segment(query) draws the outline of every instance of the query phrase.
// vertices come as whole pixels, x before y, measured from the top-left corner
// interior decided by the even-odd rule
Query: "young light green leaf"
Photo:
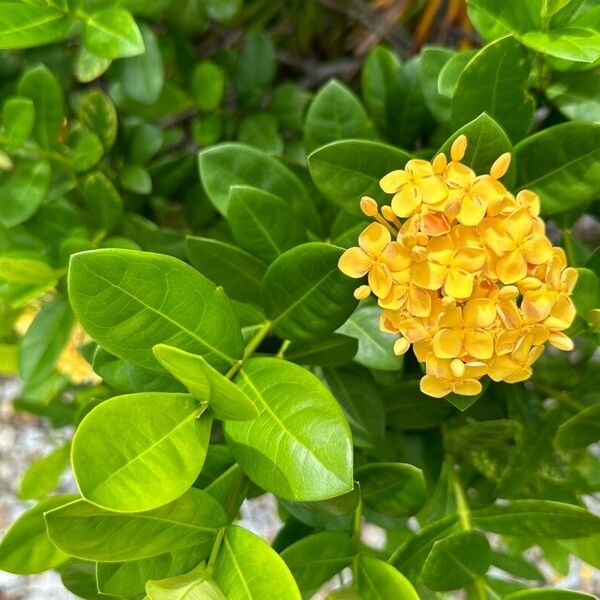
[[[112,147],[115,141],[117,132],[117,117],[115,108],[108,96],[98,89],[93,89],[85,94],[81,102],[79,109],[79,118],[84,126],[97,135],[103,144],[105,151],[109,151]]]
[[[357,585],[361,600],[384,600],[395,598],[405,600],[419,600],[419,596],[408,579],[390,564],[382,560],[368,556],[360,556],[358,560]]]
[[[494,0],[470,0],[468,5],[469,15],[476,28],[487,41],[515,32],[522,33],[541,29],[541,7],[538,0],[509,0],[499,3]]]
[[[205,408],[187,394],[159,393],[136,393],[112,398],[98,405],[82,420],[73,438],[72,459],[73,469],[78,486],[85,499],[108,510],[123,512],[136,512],[150,510],[173,501],[191,487],[203,465],[209,441],[213,416],[203,412]],[[127,440],[126,444],[114,445],[114,439]],[[133,426],[136,435],[130,435]]]
[[[258,419],[245,422],[226,422],[224,426],[228,444],[243,470],[258,485],[284,498],[299,501],[321,500],[343,494],[352,488],[352,458],[350,429],[335,399],[314,375],[297,365],[276,358],[254,358],[245,363],[235,380],[237,384],[254,402],[259,411]]]
[[[166,343],[201,355],[219,370],[228,370],[242,354],[242,335],[230,302],[223,292],[189,265],[169,256],[123,249],[103,249],[76,254],[72,257],[69,270],[69,295],[74,312],[86,331],[108,351],[125,360],[150,369],[159,370],[159,365],[151,351],[157,343]],[[135,332],[135,342],[132,346],[132,336]]]
[[[37,161],[30,163],[21,163],[10,173],[0,172],[0,186],[3,191],[0,206],[0,223],[6,227],[13,227],[27,220],[34,215],[42,203],[47,193],[52,175],[50,165],[45,161]]]
[[[70,455],[70,442],[60,446],[48,454],[36,460],[30,465],[25,473],[21,482],[19,494],[20,499],[25,500],[38,499],[46,496],[55,490],[58,484],[60,478],[69,463]]]
[[[537,589],[526,589],[513,592],[503,597],[503,600],[594,600],[595,596],[586,593],[573,591],[564,589],[550,588],[539,588]]]
[[[465,586],[478,577],[484,575],[489,568],[491,560],[491,553],[489,544],[484,534],[475,530],[456,533],[434,543],[433,547],[425,562],[422,573],[423,581],[428,588],[435,591],[448,591],[458,589]]]
[[[271,264],[263,280],[263,302],[267,316],[273,323],[274,330],[281,338],[299,341],[320,338],[334,331],[350,316],[357,303],[353,295],[355,281],[343,275],[338,267],[338,261],[342,253],[342,249],[328,244],[314,242],[300,245],[287,251]]]
[[[366,508],[378,514],[398,518],[406,517],[416,513],[424,503],[427,497],[427,492],[422,471],[413,465],[401,463],[370,463],[357,469],[355,473],[355,479],[360,482],[362,498]]]
[[[525,49],[513,38],[507,36],[484,47],[467,65],[459,78],[452,100],[451,120],[453,127],[457,129],[475,118],[483,112],[487,112],[506,132],[513,141],[517,141],[524,137],[531,127],[534,113],[534,102],[527,92],[527,82],[530,70]]]
[[[181,575],[158,580],[148,580],[145,587],[149,600],[227,600],[215,582],[210,579],[211,572],[207,570],[206,565],[202,564],[188,573]]]
[[[111,65],[111,59],[101,58],[89,51],[85,46],[81,46],[77,54],[73,68],[76,79],[83,83],[88,83],[100,77]]]
[[[0,568],[4,571],[24,575],[42,572],[59,566],[68,559],[68,555],[56,547],[50,540],[46,531],[46,524],[44,520],[44,513],[68,503],[76,499],[76,495],[61,495],[59,496],[52,496],[41,501],[21,515],[13,524],[3,537],[0,543]]]
[[[306,149],[309,152],[330,142],[346,138],[372,139],[374,135],[373,128],[362,105],[351,90],[336,80],[332,80],[319,91],[311,103],[306,116],[304,131],[304,141]]]
[[[0,281],[16,284],[32,284],[42,286],[51,286],[56,280],[56,274],[50,265],[41,258],[33,255],[10,254],[0,255]]]
[[[261,283],[267,267],[262,261],[237,247],[215,239],[187,236],[186,241],[187,254],[193,266],[204,275],[222,287],[231,298],[243,302],[249,302],[256,305],[260,305],[262,300]]]
[[[174,347],[163,344],[159,344],[153,348],[154,355],[161,364],[187,387],[192,395],[199,401],[207,403],[216,418],[227,420],[252,420],[258,416],[258,412],[252,400],[235,385],[207,363],[201,356],[189,353]]]
[[[48,6],[38,5],[30,5],[14,2],[3,2],[0,8],[0,48],[5,49],[29,48],[54,43],[65,38],[68,32],[72,22],[71,18],[64,12]]]
[[[226,517],[220,505],[207,493],[196,489],[191,489],[175,501],[151,511],[134,514],[126,514],[106,511],[83,500],[78,500],[61,508],[47,512],[45,516],[50,538],[54,544],[70,555],[85,560],[104,562],[117,562],[137,560],[182,549],[202,546],[205,550],[205,556],[209,554],[216,531],[226,525]]]
[[[375,198],[379,204],[389,203],[390,196],[382,191],[379,185],[381,178],[391,171],[403,168],[410,157],[407,153],[392,146],[367,140],[343,140],[330,143],[312,152],[308,157],[311,176],[318,189],[330,200],[348,212],[357,215],[362,215],[359,204],[360,199],[364,194]]]
[[[600,403],[588,407],[566,421],[559,427],[555,442],[556,446],[563,450],[570,450],[583,448],[600,440]]]
[[[83,38],[86,47],[93,53],[101,58],[111,59],[135,56],[143,53],[145,49],[142,35],[131,14],[126,10],[119,8],[108,8],[93,14],[87,19]]]
[[[2,113],[2,123],[4,127],[4,135],[9,145],[19,146],[28,138],[32,131],[35,119],[35,111],[33,102],[30,98],[18,96],[14,96],[7,99],[4,103]]]
[[[553,215],[576,209],[582,210],[589,202],[596,199],[600,191],[600,125],[584,123],[565,123],[544,130],[524,140],[515,147],[515,158],[517,166],[517,184],[520,189],[530,189],[541,197],[542,211],[545,215]]]
[[[62,88],[56,76],[45,65],[38,65],[27,70],[19,82],[18,95],[30,98],[33,102],[35,110],[35,117],[33,132],[36,139],[43,147],[47,148],[57,143],[64,119],[64,100]]]
[[[270,600],[300,600],[301,596],[296,583],[286,565],[279,555],[262,539],[241,527],[232,525],[227,528],[214,568],[213,578],[227,598],[238,600],[262,600],[266,598]]]
[[[304,598],[311,598],[320,586],[345,568],[350,565],[356,552],[355,544],[347,533],[342,531],[325,531],[305,537],[290,545],[281,553],[281,557],[285,562],[293,575]]]
[[[593,63],[600,58],[600,33],[590,28],[576,27],[567,27],[553,30],[549,32],[531,31],[520,37],[520,41],[526,46],[540,53],[566,60],[583,63]]]
[[[233,186],[231,190],[227,216],[234,238],[240,247],[261,259],[270,263],[287,250],[306,241],[306,234],[302,225],[289,204],[280,198],[257,188],[245,186]]]

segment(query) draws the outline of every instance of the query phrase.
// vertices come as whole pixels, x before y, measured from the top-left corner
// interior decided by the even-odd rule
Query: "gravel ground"
[[[0,535],[32,503],[20,501],[18,495],[20,479],[30,463],[37,458],[46,454],[70,437],[71,432],[67,430],[57,431],[45,425],[43,421],[33,416],[12,411],[10,400],[18,390],[18,385],[13,381],[0,381]],[[0,571],[0,600],[71,600],[77,598],[64,590],[57,575],[53,572],[33,576],[21,577]],[[271,541],[275,536],[281,524],[277,514],[275,498],[268,494],[244,503],[241,510],[241,525]],[[569,576],[564,579],[557,578],[543,562],[540,566],[555,585],[600,595],[600,573],[573,558]],[[365,541],[375,547],[382,547],[384,540],[381,529],[367,525],[364,532]],[[74,488],[72,477],[66,476],[60,487],[67,491]],[[323,593],[317,600],[325,598]]]

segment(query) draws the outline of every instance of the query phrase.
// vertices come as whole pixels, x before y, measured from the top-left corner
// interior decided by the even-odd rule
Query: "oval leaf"
[[[408,579],[390,564],[384,561],[374,558],[365,556],[361,556],[358,563],[357,584],[361,600],[386,600],[392,598],[406,600],[419,600],[419,596]]]

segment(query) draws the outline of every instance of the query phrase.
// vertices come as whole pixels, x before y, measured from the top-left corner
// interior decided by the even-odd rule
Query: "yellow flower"
[[[452,392],[462,395],[473,396],[481,392],[482,386],[479,380],[486,372],[486,364],[478,362],[474,362],[466,364],[458,360],[439,359],[432,354],[428,354],[426,364],[427,373],[420,381],[420,388],[423,393],[438,398],[442,397]]]

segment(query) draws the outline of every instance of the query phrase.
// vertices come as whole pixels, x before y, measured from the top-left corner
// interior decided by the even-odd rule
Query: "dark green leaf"
[[[242,51],[237,60],[234,71],[234,84],[237,96],[244,106],[252,106],[258,103],[270,85],[275,75],[277,67],[274,45],[269,36],[263,32],[255,31],[248,34]]]
[[[300,342],[290,344],[285,352],[285,358],[298,364],[334,367],[347,363],[355,356],[358,348],[358,341],[354,338],[335,333],[322,339],[304,343]]]
[[[594,72],[563,74],[554,74],[551,85],[547,88],[546,93],[548,97],[568,119],[574,120],[594,122],[600,121],[600,73]]]
[[[441,47],[432,47],[424,47],[421,53],[421,60],[420,79],[425,103],[431,112],[439,122],[445,123],[450,121],[450,116],[451,104],[449,98],[438,89],[438,81],[442,70],[456,54],[451,50]]]
[[[477,53],[477,50],[469,49],[471,50],[463,50],[456,53],[447,61],[440,71],[438,78],[438,93],[451,99],[454,94],[458,80],[465,67]]]
[[[250,145],[270,154],[281,154],[284,146],[283,140],[278,131],[278,123],[274,116],[267,113],[258,113],[244,118],[240,125],[238,136],[238,140],[242,143]]]
[[[555,439],[555,443],[561,450],[570,450],[583,448],[600,440],[600,403],[588,407],[566,421],[559,427],[557,435]]]

